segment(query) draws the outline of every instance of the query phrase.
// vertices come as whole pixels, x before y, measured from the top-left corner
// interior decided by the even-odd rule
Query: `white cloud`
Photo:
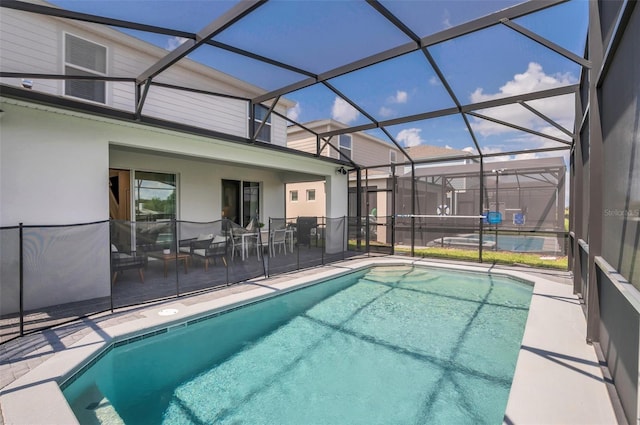
[[[432,76],[429,80],[429,84],[434,86],[438,86],[442,84],[440,79],[438,77],[434,76]]]
[[[524,73],[515,75],[513,79],[502,86],[496,94],[485,94],[482,88],[478,88],[471,94],[470,98],[473,103],[481,102],[514,95],[543,90],[574,84],[577,80],[570,74],[546,75],[541,65],[531,61]],[[503,121],[534,130],[548,132],[550,128],[547,123],[540,124],[544,122],[522,106],[515,104],[477,111],[477,112]],[[542,99],[526,102],[532,107],[542,112],[566,128],[571,129],[574,118],[575,108],[573,95],[567,95]],[[514,131],[513,129],[491,122],[474,118],[471,124],[473,129],[484,137],[495,134],[500,134]],[[554,136],[567,138],[560,130],[553,129]]]
[[[452,26],[451,22],[450,21],[450,13],[446,8],[443,13],[443,17],[442,24],[445,29],[447,28],[451,28]]]
[[[345,124],[348,124],[356,120],[360,115],[359,111],[358,111],[342,98],[336,97],[333,104],[332,109],[332,118],[336,120]]]
[[[299,116],[301,112],[301,108],[299,103],[296,103],[295,105],[287,110],[287,117],[293,121],[297,121]]]
[[[175,36],[176,37],[169,38],[166,45],[166,49],[170,51],[172,51],[188,40],[188,38],[179,37]]]
[[[401,104],[407,103],[408,99],[408,94],[406,91],[398,90],[394,96],[390,98],[390,102],[392,103],[396,103]]]
[[[403,144],[406,147],[410,147],[419,145],[425,142],[420,135],[422,129],[416,128],[410,128],[408,129],[404,129],[399,132],[396,136],[396,140]]]
[[[493,154],[500,153],[505,151],[505,146],[481,146],[482,153],[486,155],[487,154]],[[487,162],[506,161],[510,159],[510,155],[505,155],[503,156],[497,156],[483,158],[486,163]]]
[[[479,102],[507,96],[554,88],[575,83],[576,79],[569,73],[563,74],[549,75],[545,74],[541,65],[534,62],[530,62],[526,71],[521,74],[516,74],[512,80],[508,82],[499,89],[499,93],[493,94],[484,94],[482,88],[479,88],[471,94],[471,102]]]
[[[397,114],[396,113],[393,109],[384,106],[382,107],[381,107],[379,111],[379,115],[384,118],[388,118],[393,116]]]

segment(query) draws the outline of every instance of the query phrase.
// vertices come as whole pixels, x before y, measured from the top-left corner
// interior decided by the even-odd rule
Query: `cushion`
[[[190,247],[186,246],[188,247],[179,247],[179,251],[185,253],[190,253]]]
[[[213,239],[213,234],[199,234],[196,240],[202,240]]]
[[[219,235],[217,235],[213,238],[212,243],[214,244],[219,243],[226,242],[226,237]]]
[[[111,244],[111,252],[118,252],[118,251],[117,247],[113,244]]]

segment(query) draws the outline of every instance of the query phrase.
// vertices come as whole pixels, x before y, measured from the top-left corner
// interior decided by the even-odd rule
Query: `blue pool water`
[[[499,250],[515,252],[541,252],[543,249],[545,238],[543,237],[516,235],[499,235],[497,246]],[[495,242],[496,238],[495,235],[489,234],[483,234],[483,242]],[[476,241],[480,238],[477,235],[472,235],[467,237]]]
[[[503,417],[531,297],[532,286],[504,277],[410,267],[379,267],[355,273],[234,310],[166,333],[114,347],[62,391],[82,424],[97,420],[116,422],[120,417],[126,424],[426,424],[501,423]]]

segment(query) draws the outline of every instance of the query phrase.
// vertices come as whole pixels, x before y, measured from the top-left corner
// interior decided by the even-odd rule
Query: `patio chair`
[[[236,251],[242,258],[242,253],[243,247],[242,238],[241,234],[245,232],[246,230],[242,228],[238,228],[230,227],[229,230],[231,246],[231,257],[233,261]]]
[[[278,246],[281,254],[284,249],[284,254],[288,253],[286,245],[287,241],[286,239],[287,233],[287,229],[277,229],[272,231],[270,237],[269,243],[270,251],[270,256],[275,256],[275,247]]]
[[[115,284],[119,272],[129,269],[137,269],[138,271],[141,282],[144,283],[144,269],[147,264],[147,255],[139,254],[134,251],[127,253],[120,252],[116,246],[112,243],[111,248],[111,269],[113,273],[112,280],[112,284]]]
[[[183,253],[192,254],[194,248],[193,246],[195,242],[197,249],[206,248],[210,244],[214,237],[214,234],[201,234],[196,237],[185,239],[179,240],[178,247],[178,251]]]
[[[192,249],[191,253],[193,257],[204,259],[204,264],[205,272],[208,271],[209,259],[213,259],[215,265],[216,258],[221,258],[225,267],[227,267],[226,255],[227,251],[227,238],[223,236],[217,235],[213,239],[206,241],[196,241],[191,244]]]
[[[222,262],[226,268],[227,266],[227,239],[223,236],[216,236],[208,246],[204,246],[200,249],[195,243],[193,251],[193,257],[204,259],[204,270],[205,272],[209,270],[209,259],[213,259],[213,264],[216,264],[216,258],[222,258]]]
[[[312,241],[315,241],[315,245],[317,245],[317,227],[318,229],[317,217],[298,217],[296,225],[297,229],[297,245],[307,245],[310,249]]]
[[[227,267],[227,238],[223,236],[218,235],[214,237],[212,233],[211,235],[201,235],[195,238],[180,240],[180,251],[191,254],[191,258],[199,258],[204,260],[204,271],[209,271],[209,259],[213,259],[214,265],[217,257],[222,258],[225,267]]]

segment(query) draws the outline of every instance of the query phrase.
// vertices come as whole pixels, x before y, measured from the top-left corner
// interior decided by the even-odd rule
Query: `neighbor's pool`
[[[536,236],[514,235],[499,235],[498,238],[497,247],[499,250],[515,252],[542,252],[544,248],[545,237]],[[483,235],[483,242],[495,242],[496,237],[488,232]],[[476,241],[480,240],[478,235],[471,235],[465,237]]]
[[[126,424],[232,424],[309,424],[502,423],[532,293],[532,286],[504,277],[414,267],[378,267],[344,276],[263,301],[145,339],[117,345],[64,388],[64,394],[81,423],[122,419]]]

